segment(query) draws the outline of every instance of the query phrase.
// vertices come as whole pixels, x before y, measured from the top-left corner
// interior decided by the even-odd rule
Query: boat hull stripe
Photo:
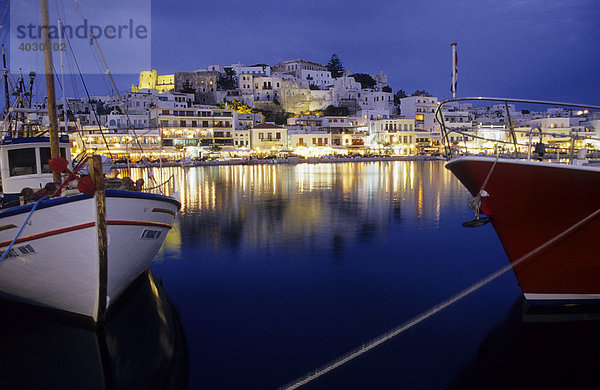
[[[28,236],[17,239],[14,243],[19,243],[27,241],[31,241],[51,236],[88,228],[96,226],[95,221],[83,224],[77,225],[65,228],[58,229]],[[144,226],[157,227],[171,229],[172,225],[164,223],[153,222],[117,220],[115,221],[107,221],[107,225],[136,226]],[[9,241],[0,242],[0,247],[8,246],[13,240],[7,240]]]
[[[147,226],[158,227],[170,229],[172,228],[172,225],[166,223],[154,222],[137,221],[119,220],[114,220],[112,221],[107,221],[107,225],[128,225]]]
[[[173,211],[168,209],[160,208],[155,208],[151,211],[153,212],[164,213],[174,216],[172,217],[176,217],[176,213]]]

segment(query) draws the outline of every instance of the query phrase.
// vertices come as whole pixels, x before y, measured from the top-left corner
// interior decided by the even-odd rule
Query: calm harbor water
[[[440,162],[391,162],[387,163],[362,163],[202,167],[173,170],[174,188],[179,191],[183,205],[182,213],[152,268],[179,309],[190,353],[190,388],[223,389],[275,389],[413,317],[504,265],[506,260],[500,244],[490,226],[467,231],[460,223],[473,217],[467,205],[470,196]],[[449,387],[476,355],[479,344],[493,326],[504,317],[519,294],[514,276],[509,274],[473,296],[305,388],[403,388],[428,389]]]
[[[439,161],[401,161],[323,164],[227,166],[153,169],[157,181],[170,179],[168,193],[178,192],[183,208],[151,268],[153,276],[143,282],[148,300],[125,298],[113,321],[118,323],[96,342],[110,359],[101,359],[104,372],[112,372],[108,388],[177,388],[187,380],[187,389],[276,389],[401,324],[504,266],[507,260],[491,225],[469,230],[460,225],[474,216],[468,206],[470,195]],[[600,345],[596,324],[524,325],[519,321],[520,291],[512,273],[507,273],[487,286],[372,351],[301,388],[310,389],[371,389],[564,388],[564,383],[581,388],[597,388],[597,351]],[[2,310],[3,350],[20,351],[26,368],[34,348],[21,346],[12,336],[33,333],[55,340],[48,348],[55,351],[57,344],[73,347],[63,329],[55,337],[56,325],[19,325],[6,320],[17,317],[9,310]],[[7,382],[16,357],[0,361],[0,382],[19,384],[8,388],[28,388],[18,379]],[[144,177],[148,183],[148,171],[135,170],[132,174]],[[36,362],[43,367],[44,352]],[[133,380],[145,371],[144,380]]]

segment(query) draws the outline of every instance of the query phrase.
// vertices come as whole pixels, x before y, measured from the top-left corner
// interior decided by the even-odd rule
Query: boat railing
[[[530,159],[534,157],[541,160],[541,156],[532,156],[532,148],[538,148],[537,152],[543,152],[544,147],[543,140],[545,136],[547,141],[558,141],[562,139],[569,139],[563,143],[568,143],[568,151],[565,150],[564,155],[572,164],[576,155],[576,141],[581,140],[600,141],[596,133],[582,134],[578,131],[574,131],[573,127],[564,127],[564,132],[559,132],[559,128],[552,128],[552,131],[545,131],[539,126],[529,126],[528,130],[515,129],[515,123],[510,116],[509,103],[516,103],[532,105],[543,105],[584,110],[600,110],[600,106],[570,103],[512,98],[482,97],[465,97],[449,99],[439,102],[435,114],[435,120],[439,124],[441,133],[441,141],[446,157],[451,159],[463,149],[465,154],[469,154],[467,139],[477,139],[494,143],[494,154],[509,151],[509,153],[504,153],[503,157],[524,158]],[[490,139],[469,131],[453,128],[446,123],[444,109],[449,104],[464,101],[485,101],[496,102],[504,107],[505,120],[503,128],[493,128],[494,131],[503,131],[508,132],[509,136],[502,139]],[[549,143],[548,147],[553,146],[559,160],[562,149],[559,144],[553,145]],[[460,139],[451,141],[450,134],[460,134],[465,145],[460,145]],[[540,137],[540,141],[533,145],[534,133]],[[520,143],[517,134],[523,135]],[[526,154],[522,153],[526,148]]]

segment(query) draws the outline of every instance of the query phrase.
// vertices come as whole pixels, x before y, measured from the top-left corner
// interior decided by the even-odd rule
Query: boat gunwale
[[[580,165],[573,165],[562,163],[547,161],[538,161],[518,159],[502,158],[497,158],[490,156],[461,156],[445,162],[445,167],[451,170],[451,166],[464,162],[489,162],[493,164],[496,159],[498,163],[518,165],[555,168],[573,170],[595,172],[600,172],[600,166]]]
[[[165,201],[175,205],[178,211],[181,207],[181,203],[176,199],[165,195],[131,191],[121,190],[106,190],[106,197],[113,198],[120,198],[143,199]],[[78,201],[83,200],[92,199],[93,195],[79,194],[74,196],[53,198],[41,201],[36,208],[38,210]],[[33,207],[35,203],[30,203],[22,206],[17,206],[0,211],[0,219],[29,212]]]

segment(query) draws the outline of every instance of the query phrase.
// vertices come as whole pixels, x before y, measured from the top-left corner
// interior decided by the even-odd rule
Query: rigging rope
[[[110,158],[112,159],[114,158],[109,148],[108,143],[106,139],[103,130],[102,132],[101,122],[98,116],[96,109],[92,103],[92,100],[88,89],[86,84],[84,80],[77,60],[74,53],[68,34],[65,34],[66,40],[67,43],[71,52],[71,55],[74,61],[78,71],[81,80],[85,91],[88,98],[88,103],[89,103],[99,128],[99,131],[105,144]]]
[[[554,244],[558,242],[596,217],[600,214],[600,208],[557,235],[513,262],[501,268],[487,277],[475,283],[446,300],[441,302],[433,307],[399,326],[371,340],[350,352],[337,358],[323,366],[287,385],[280,387],[281,390],[291,390],[296,389],[308,383],[369,351],[400,334],[450,306],[483,287],[507,272]]]
[[[155,185],[156,186],[146,188],[145,190],[152,190],[163,186],[169,182],[174,178],[174,174],[172,174],[167,180],[162,183]]]
[[[0,258],[0,264],[10,252],[13,246],[22,232],[24,228],[27,224],[34,211],[35,211],[40,202],[48,198],[48,195],[46,195],[41,198],[35,202],[30,211],[23,224],[12,241],[4,252]]]

